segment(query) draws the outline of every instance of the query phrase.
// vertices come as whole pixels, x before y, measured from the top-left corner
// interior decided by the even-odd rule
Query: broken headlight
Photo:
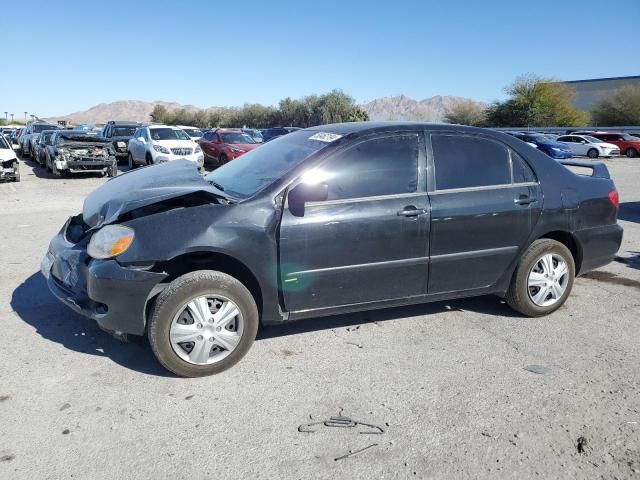
[[[87,253],[92,257],[96,259],[106,259],[115,257],[125,252],[132,245],[135,235],[133,229],[120,225],[107,225],[99,230],[92,236],[87,249]]]

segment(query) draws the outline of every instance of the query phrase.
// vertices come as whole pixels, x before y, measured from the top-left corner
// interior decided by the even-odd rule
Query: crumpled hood
[[[83,221],[93,229],[114,222],[123,214],[138,208],[199,191],[207,192],[215,196],[220,196],[217,190],[204,179],[198,172],[193,162],[185,160],[179,160],[142,168],[125,173],[108,181],[89,195],[84,201],[83,212]]]

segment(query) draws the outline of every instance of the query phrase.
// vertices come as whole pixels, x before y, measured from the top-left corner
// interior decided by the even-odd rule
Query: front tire
[[[515,272],[505,298],[508,304],[515,310],[529,317],[538,317],[550,314],[562,306],[570,294],[575,276],[575,265],[573,257],[568,248],[555,240],[547,239],[540,239],[533,242],[523,255]]]
[[[228,163],[228,159],[226,155],[224,154],[219,155],[218,164],[220,166],[222,166],[227,163]]]
[[[116,177],[118,172],[117,163],[117,162],[115,159],[112,164],[107,170],[107,176],[111,178]]]
[[[591,149],[589,149],[587,153],[587,156],[592,159],[598,158],[599,154],[598,150],[593,148]]]
[[[259,321],[257,307],[252,295],[243,284],[233,277],[221,272],[206,270],[202,270],[189,273],[177,278],[158,296],[151,313],[147,332],[150,344],[157,359],[164,367],[177,375],[185,377],[200,377],[219,373],[233,366],[247,353],[253,342],[257,333]]]

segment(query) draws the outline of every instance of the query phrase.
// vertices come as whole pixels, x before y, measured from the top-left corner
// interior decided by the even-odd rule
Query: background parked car
[[[128,159],[128,144],[137,129],[143,125],[138,122],[114,121],[109,121],[102,130],[102,136],[110,140],[112,144],[118,163],[125,163]]]
[[[0,181],[11,181],[20,182],[20,163],[14,150],[10,142],[2,135],[0,135]]]
[[[212,162],[217,166],[221,166],[230,161],[241,156],[245,153],[255,148],[259,145],[251,136],[239,129],[223,129],[221,128],[214,131],[208,132],[199,141],[205,156],[205,160]]]
[[[640,153],[640,138],[634,136],[626,133],[614,132],[603,132],[598,131],[594,132],[573,132],[577,134],[587,134],[608,143],[616,145],[620,150],[621,154],[631,158],[637,157]]]
[[[263,136],[260,130],[256,129],[247,128],[243,128],[242,131],[252,137],[256,143],[263,143],[264,141]]]
[[[16,131],[11,134],[11,142],[16,145],[18,145],[18,139],[23,129],[24,128],[17,128]]]
[[[57,130],[58,126],[45,123],[31,123],[23,130],[19,138],[19,143],[22,157],[30,157],[33,150],[33,142],[38,134],[45,130]]]
[[[620,150],[618,146],[613,144],[607,143],[597,138],[587,135],[566,135],[558,137],[558,141],[567,144],[573,154],[578,155],[587,156],[591,158],[596,158],[600,156],[607,157],[620,155]]]
[[[528,143],[534,144],[541,151],[553,158],[558,159],[566,159],[572,157],[572,153],[567,145],[556,141],[551,137],[547,137],[546,135],[534,133],[516,132],[506,132],[513,136]]]
[[[188,134],[178,127],[163,125],[152,125],[138,128],[128,145],[128,158],[130,170],[141,165],[148,165],[182,159],[193,162],[198,168],[202,168],[204,161],[204,157],[201,147],[190,138]]]
[[[59,130],[51,137],[51,145],[47,147],[47,170],[51,171],[55,177],[60,177],[69,173],[76,173],[97,172],[114,178],[117,174],[117,162],[109,140],[92,132],[69,130]]]
[[[46,163],[46,152],[47,146],[51,146],[51,139],[53,135],[57,130],[45,130],[39,134],[34,143],[33,159],[43,167]]]
[[[263,142],[267,142],[273,139],[287,134],[300,129],[296,127],[275,127],[267,129],[263,132]]]
[[[189,126],[175,125],[189,135],[189,137],[195,141],[196,141],[202,137],[204,133],[201,129],[191,126]]]

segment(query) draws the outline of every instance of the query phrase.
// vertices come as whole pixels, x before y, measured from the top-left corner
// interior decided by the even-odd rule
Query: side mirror
[[[140,136],[141,137],[137,137],[137,140],[142,143],[144,143],[142,144],[146,143],[145,139],[144,138]]]
[[[288,205],[289,209],[294,216],[304,216],[305,206],[306,202],[323,201],[327,200],[328,196],[328,185],[323,182],[313,184],[301,183],[299,184],[289,191],[288,198]]]
[[[585,144],[586,144],[588,143],[584,140],[583,139],[580,143],[584,145]]]

